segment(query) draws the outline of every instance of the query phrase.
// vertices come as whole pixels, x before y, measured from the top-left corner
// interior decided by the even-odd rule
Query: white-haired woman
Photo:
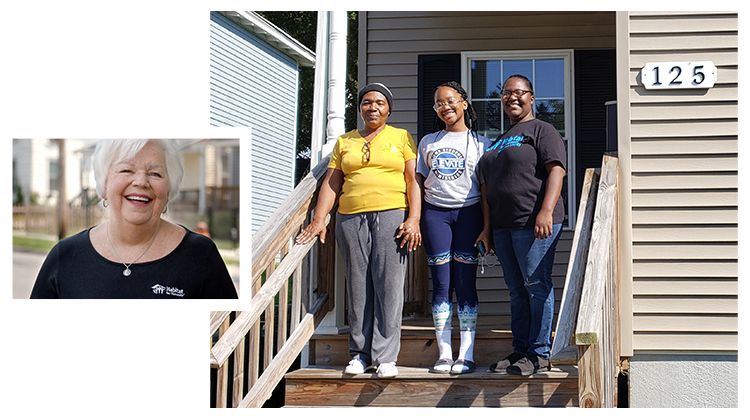
[[[177,195],[183,174],[178,152],[173,142],[168,140],[102,140],[97,143],[93,159],[94,173],[98,192],[106,213],[106,221],[59,242],[50,252],[40,270],[30,298],[236,298],[237,294],[231,279],[214,243],[204,236],[162,219],[170,200]]]

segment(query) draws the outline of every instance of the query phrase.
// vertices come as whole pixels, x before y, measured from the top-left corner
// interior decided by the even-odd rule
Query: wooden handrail
[[[616,384],[619,362],[619,326],[617,301],[617,179],[618,173],[617,158],[605,155],[603,159],[587,261],[575,336],[579,352],[579,407],[616,407]]]
[[[320,296],[311,308],[309,313],[305,316],[289,338],[286,343],[266,369],[258,380],[257,384],[251,389],[239,405],[241,407],[261,407],[266,400],[270,397],[274,388],[289,368],[298,354],[313,335],[315,328],[323,314],[325,314],[324,305],[328,297],[326,294]]]
[[[326,157],[309,173],[304,177],[289,196],[272,214],[253,236],[251,254],[253,259],[252,276],[253,282],[260,278],[263,271],[276,257],[279,250],[285,241],[297,230],[299,225],[307,216],[309,206],[316,191],[326,172],[330,157]]]
[[[213,347],[211,351],[211,367],[218,367],[224,363],[249,331],[251,327],[260,317],[282,287],[286,285],[288,279],[298,267],[303,258],[307,255],[316,241],[312,241],[304,245],[295,244],[287,255],[266,281],[258,293],[251,300],[250,309],[239,314],[230,327],[222,336]],[[326,217],[326,224],[330,221],[330,216]]]
[[[210,334],[212,335],[218,331],[220,327],[226,319],[230,316],[231,312],[227,311],[222,311],[220,312],[211,312],[210,329]]]
[[[294,243],[294,238],[308,218],[316,193],[326,171],[328,162],[327,157],[311,171],[254,235],[252,243],[253,262],[250,306],[249,310],[237,313],[231,323],[228,311],[211,313],[211,336],[210,365],[217,372],[216,407],[227,406],[228,388],[232,386],[231,404],[235,407],[260,407],[266,401],[312,335],[317,325],[328,310],[328,284],[322,284],[316,273],[302,274],[306,259],[317,240],[304,245]],[[233,377],[229,373],[230,360],[234,361]],[[247,394],[243,391],[246,378],[248,383]],[[324,223],[329,224],[331,216],[327,215]],[[249,339],[249,346],[245,349],[245,339]],[[218,338],[214,343],[214,336],[218,330]],[[247,372],[243,369],[247,361]],[[291,317],[288,311],[291,303]]]

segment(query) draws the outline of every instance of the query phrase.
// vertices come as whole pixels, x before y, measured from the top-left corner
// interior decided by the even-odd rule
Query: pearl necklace
[[[130,266],[140,260],[151,247],[153,243],[161,225],[160,221],[146,248],[136,259],[129,263],[125,263],[123,258],[119,254],[116,249],[113,242],[110,237],[109,228],[110,223],[107,223],[107,227],[106,231],[109,244],[118,260],[122,261],[121,264],[125,265],[125,269],[122,274],[127,277],[131,274]]]

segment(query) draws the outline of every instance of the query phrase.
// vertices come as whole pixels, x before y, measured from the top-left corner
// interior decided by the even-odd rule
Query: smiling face
[[[446,86],[442,86],[435,91],[434,100],[434,108],[437,115],[448,126],[452,126],[458,122],[464,121],[464,113],[468,106],[467,102],[462,98],[461,94],[451,87]]]
[[[110,203],[110,216],[118,222],[125,222],[135,225],[158,222],[161,214],[168,202],[170,186],[166,168],[165,154],[162,148],[153,142],[148,142],[133,158],[113,163],[108,170],[106,185],[106,198]]]
[[[360,106],[360,111],[361,117],[366,126],[372,130],[382,127],[386,124],[389,112],[389,107],[386,97],[381,93],[377,91],[368,91],[363,97]]]
[[[534,118],[532,111],[534,100],[534,96],[528,83],[523,79],[517,77],[508,79],[503,86],[503,91],[515,91],[520,90],[525,91],[521,95],[511,94],[507,96],[501,96],[504,111],[510,120],[511,124],[515,124],[522,121],[526,121]]]

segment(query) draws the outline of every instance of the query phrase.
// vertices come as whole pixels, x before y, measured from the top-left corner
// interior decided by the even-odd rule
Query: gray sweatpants
[[[403,292],[407,258],[406,247],[400,249],[395,238],[399,225],[405,221],[406,211],[397,209],[377,212],[370,212],[348,215],[337,213],[336,239],[345,261],[348,314],[350,328],[349,347],[351,357],[358,357],[367,364],[378,365],[382,363],[396,362],[400,347],[400,334],[404,296]]]

